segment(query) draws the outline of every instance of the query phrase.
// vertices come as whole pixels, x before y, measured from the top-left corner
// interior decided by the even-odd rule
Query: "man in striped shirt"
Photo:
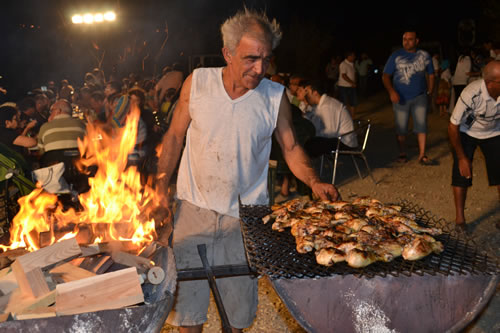
[[[51,112],[47,123],[43,124],[37,136],[38,142],[38,146],[42,155],[40,161],[42,167],[49,166],[61,162],[65,162],[65,172],[63,176],[68,182],[73,183],[71,174],[77,176],[73,166],[73,160],[79,157],[78,146],[78,138],[82,139],[85,135],[86,131],[86,124],[78,118],[72,117],[72,109],[71,105],[67,100],[59,99],[50,108]]]

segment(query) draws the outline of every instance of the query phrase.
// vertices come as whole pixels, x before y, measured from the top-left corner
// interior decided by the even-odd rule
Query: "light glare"
[[[83,21],[83,19],[81,15],[77,14],[75,15],[73,15],[72,20],[73,23],[76,24],[81,24]]]
[[[107,21],[114,21],[116,18],[116,14],[114,12],[110,11],[104,14],[104,19]]]
[[[84,15],[83,18],[84,23],[88,24],[92,24],[94,20],[94,18],[92,14],[88,13]]]
[[[94,21],[97,22],[103,22],[104,18],[102,13],[98,13],[94,15]]]

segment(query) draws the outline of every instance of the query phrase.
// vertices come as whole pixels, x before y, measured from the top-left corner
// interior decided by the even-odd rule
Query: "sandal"
[[[423,157],[419,159],[419,164],[426,166],[431,166],[438,165],[438,163],[434,160],[429,159],[425,154]]]
[[[404,163],[408,162],[407,154],[405,153],[400,153],[397,159],[398,164],[399,163]]]

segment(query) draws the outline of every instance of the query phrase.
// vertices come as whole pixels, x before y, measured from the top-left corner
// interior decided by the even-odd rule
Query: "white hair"
[[[274,18],[271,22],[268,18],[265,13],[258,13],[246,8],[242,11],[229,18],[222,24],[221,29],[223,44],[231,53],[233,53],[244,35],[249,35],[252,37],[262,41],[271,43],[272,50],[278,46],[282,36],[279,24]]]

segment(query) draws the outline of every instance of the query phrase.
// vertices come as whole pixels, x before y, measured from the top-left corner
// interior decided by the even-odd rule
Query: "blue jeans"
[[[395,118],[395,123],[396,131],[397,135],[406,135],[408,131],[408,125],[410,114],[411,114],[413,121],[413,133],[427,133],[427,119],[428,97],[425,93],[412,99],[407,100],[405,104],[393,103],[393,107]]]

